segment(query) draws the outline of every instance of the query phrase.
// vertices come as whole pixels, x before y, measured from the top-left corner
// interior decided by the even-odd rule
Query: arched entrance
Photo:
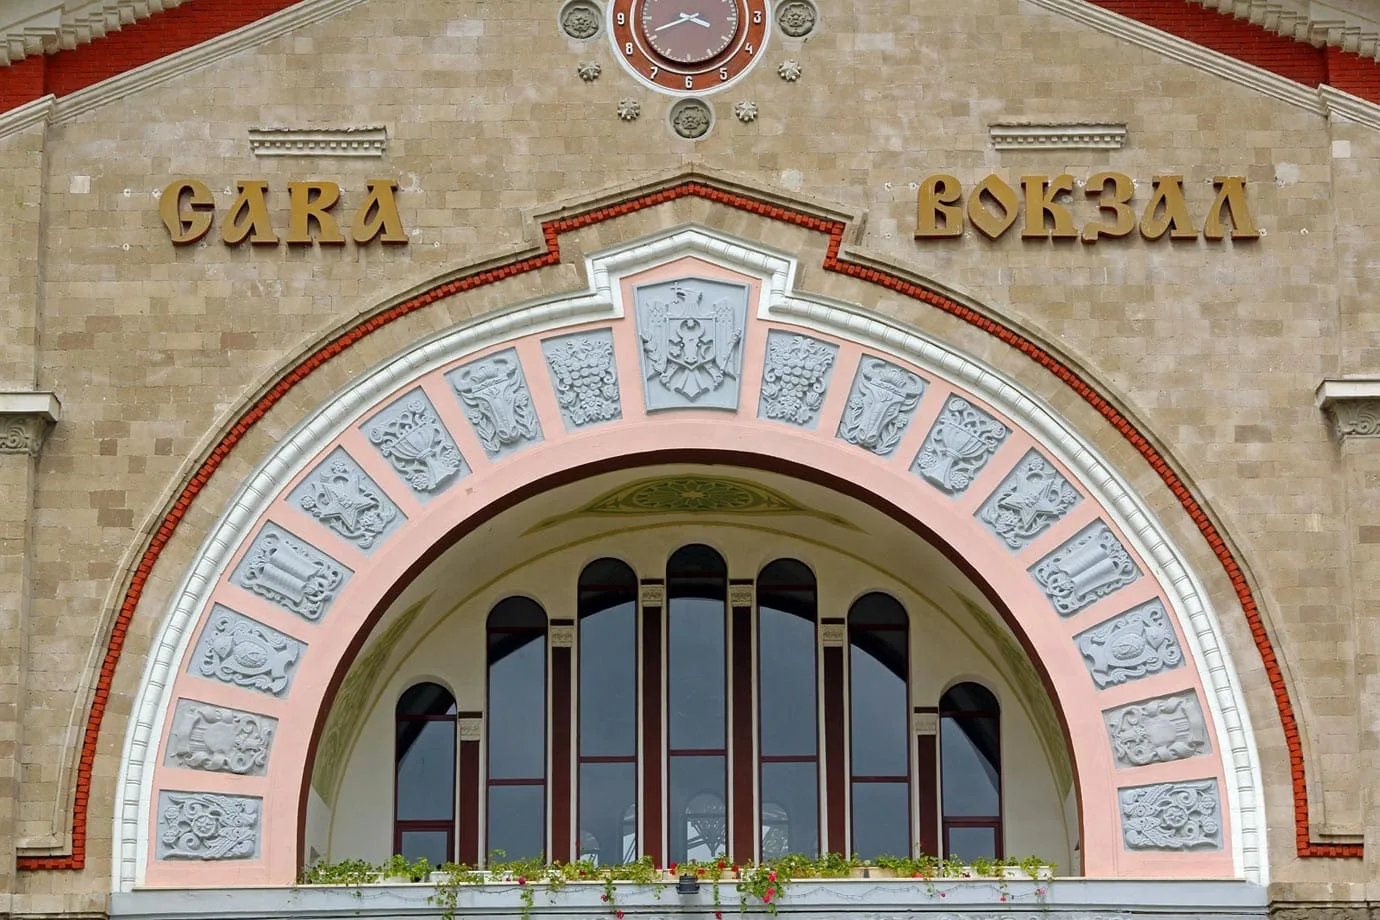
[[[1253,741],[1207,597],[1163,530],[1109,464],[1043,403],[980,363],[859,311],[794,295],[792,260],[690,228],[591,257],[592,291],[585,297],[528,306],[423,342],[349,387],[282,442],[232,503],[185,579],[136,704],[117,812],[118,886],[287,884],[298,870],[313,742],[333,693],[377,617],[436,553],[522,498],[610,467],[706,460],[775,471],[832,487],[909,525],[968,575],[1036,661],[1063,721],[1077,783],[1083,869],[1090,876],[1263,878],[1261,801]],[[261,769],[225,769],[184,749],[199,705],[275,721]],[[1201,715],[1202,742],[1153,750],[1145,763],[1128,762],[1117,746],[1115,714],[1139,706],[1139,718],[1175,720],[1187,705]]]

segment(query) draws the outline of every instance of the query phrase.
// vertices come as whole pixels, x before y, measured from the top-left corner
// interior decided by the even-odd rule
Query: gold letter
[[[921,184],[918,195],[918,211],[915,238],[954,237],[961,236],[963,231],[962,209],[957,206],[962,196],[962,187],[957,178],[950,175],[933,175],[926,178]]]
[[[1182,192],[1182,176],[1155,176],[1152,197],[1143,214],[1140,226],[1142,234],[1147,239],[1154,240],[1160,238],[1169,229],[1171,239],[1195,239],[1198,234],[1190,216]],[[1163,214],[1157,217],[1156,213],[1162,206]]]
[[[286,240],[289,244],[310,244],[313,238],[310,232],[311,221],[315,221],[319,229],[319,242],[323,244],[343,244],[345,240],[335,220],[328,212],[338,201],[340,192],[338,184],[327,181],[315,182],[289,182],[290,204],[289,234]]]
[[[247,236],[253,245],[277,245],[278,239],[271,226],[265,199],[267,184],[266,180],[237,180],[239,195],[231,206],[223,224],[222,235],[224,242],[229,245],[237,245],[243,242]]]
[[[195,179],[179,179],[167,186],[160,199],[160,215],[171,237],[173,245],[184,245],[196,242],[206,235],[212,226],[214,201],[211,193],[205,184]],[[184,194],[189,196],[187,202],[192,211],[184,212],[181,208],[181,200]]]
[[[1128,175],[1113,172],[1102,172],[1090,177],[1084,190],[1087,196],[1100,196],[1099,209],[1115,215],[1115,222],[1111,224],[1093,222],[1084,227],[1081,239],[1086,243],[1095,243],[1100,236],[1123,237],[1132,232],[1137,225],[1134,210],[1128,205],[1134,194],[1134,184]],[[1106,185],[1113,184],[1112,197],[1108,198]]]
[[[993,174],[984,179],[971,193],[967,202],[967,214],[969,219],[978,229],[991,238],[997,238],[1015,223],[1019,206],[1019,197],[1012,187],[997,175]],[[1003,216],[999,218],[988,211],[982,199],[984,194],[990,195],[1003,209]]]
[[[1023,176],[1021,180],[1025,197],[1026,217],[1021,238],[1036,238],[1051,237],[1055,239],[1074,239],[1078,234],[1068,208],[1054,202],[1054,197],[1060,193],[1072,191],[1074,181],[1072,176],[1066,173],[1057,177],[1051,182],[1044,176]],[[1053,222],[1053,231],[1045,229],[1046,215]]]
[[[388,179],[371,179],[366,182],[371,193],[354,217],[352,235],[355,243],[366,244],[378,236],[384,243],[408,243],[408,238],[403,229],[393,192],[398,186],[396,181]]]
[[[1224,207],[1232,223],[1231,239],[1259,239],[1260,233],[1253,223],[1245,196],[1245,177],[1218,177],[1213,179],[1217,194],[1208,212],[1203,233],[1207,239],[1220,240],[1224,235],[1223,211]]]

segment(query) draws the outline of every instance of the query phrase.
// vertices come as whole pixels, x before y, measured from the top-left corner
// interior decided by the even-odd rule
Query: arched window
[[[672,554],[667,566],[667,752],[669,861],[707,860],[726,853],[728,828],[727,795],[726,627],[727,567],[721,555],[705,545],[689,545]]]
[[[979,683],[965,682],[950,688],[940,699],[941,793],[945,855],[970,860],[981,858],[1002,858],[1003,852],[1000,741],[1000,707],[994,695]]]
[[[522,597],[510,597],[499,602],[490,612],[487,627],[487,797],[487,852],[501,851],[508,860],[539,857],[546,853],[546,745],[547,711],[546,614],[536,602]]]
[[[874,591],[855,601],[848,616],[852,851],[865,859],[881,855],[908,856],[911,850],[911,797],[909,789],[910,739],[910,708],[908,686],[908,619],[905,609],[891,596]]]
[[[456,705],[451,692],[434,683],[420,683],[409,688],[400,696],[395,709],[395,811],[393,851],[411,860],[424,857],[435,867],[452,860],[454,851],[455,807]]]
[[[757,637],[761,811],[760,820],[761,855],[765,861],[794,853],[817,855],[819,851],[818,743],[816,641],[817,593],[814,572],[798,561],[786,559],[772,562],[760,572],[757,583],[758,622]]]
[[[578,582],[578,815],[580,855],[609,866],[637,860],[637,609],[638,581],[632,569],[616,559],[599,559],[585,567]]]

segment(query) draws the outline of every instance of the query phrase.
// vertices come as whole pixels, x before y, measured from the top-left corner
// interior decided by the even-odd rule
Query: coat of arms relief
[[[748,296],[748,285],[700,278],[689,278],[640,286],[635,290],[635,305],[648,410],[675,408],[713,408],[736,409]]]

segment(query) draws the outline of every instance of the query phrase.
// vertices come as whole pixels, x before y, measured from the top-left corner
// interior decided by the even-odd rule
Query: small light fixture
[[[679,877],[676,890],[678,894],[683,895],[698,894],[700,890],[700,884],[696,875],[691,873],[682,873]]]

